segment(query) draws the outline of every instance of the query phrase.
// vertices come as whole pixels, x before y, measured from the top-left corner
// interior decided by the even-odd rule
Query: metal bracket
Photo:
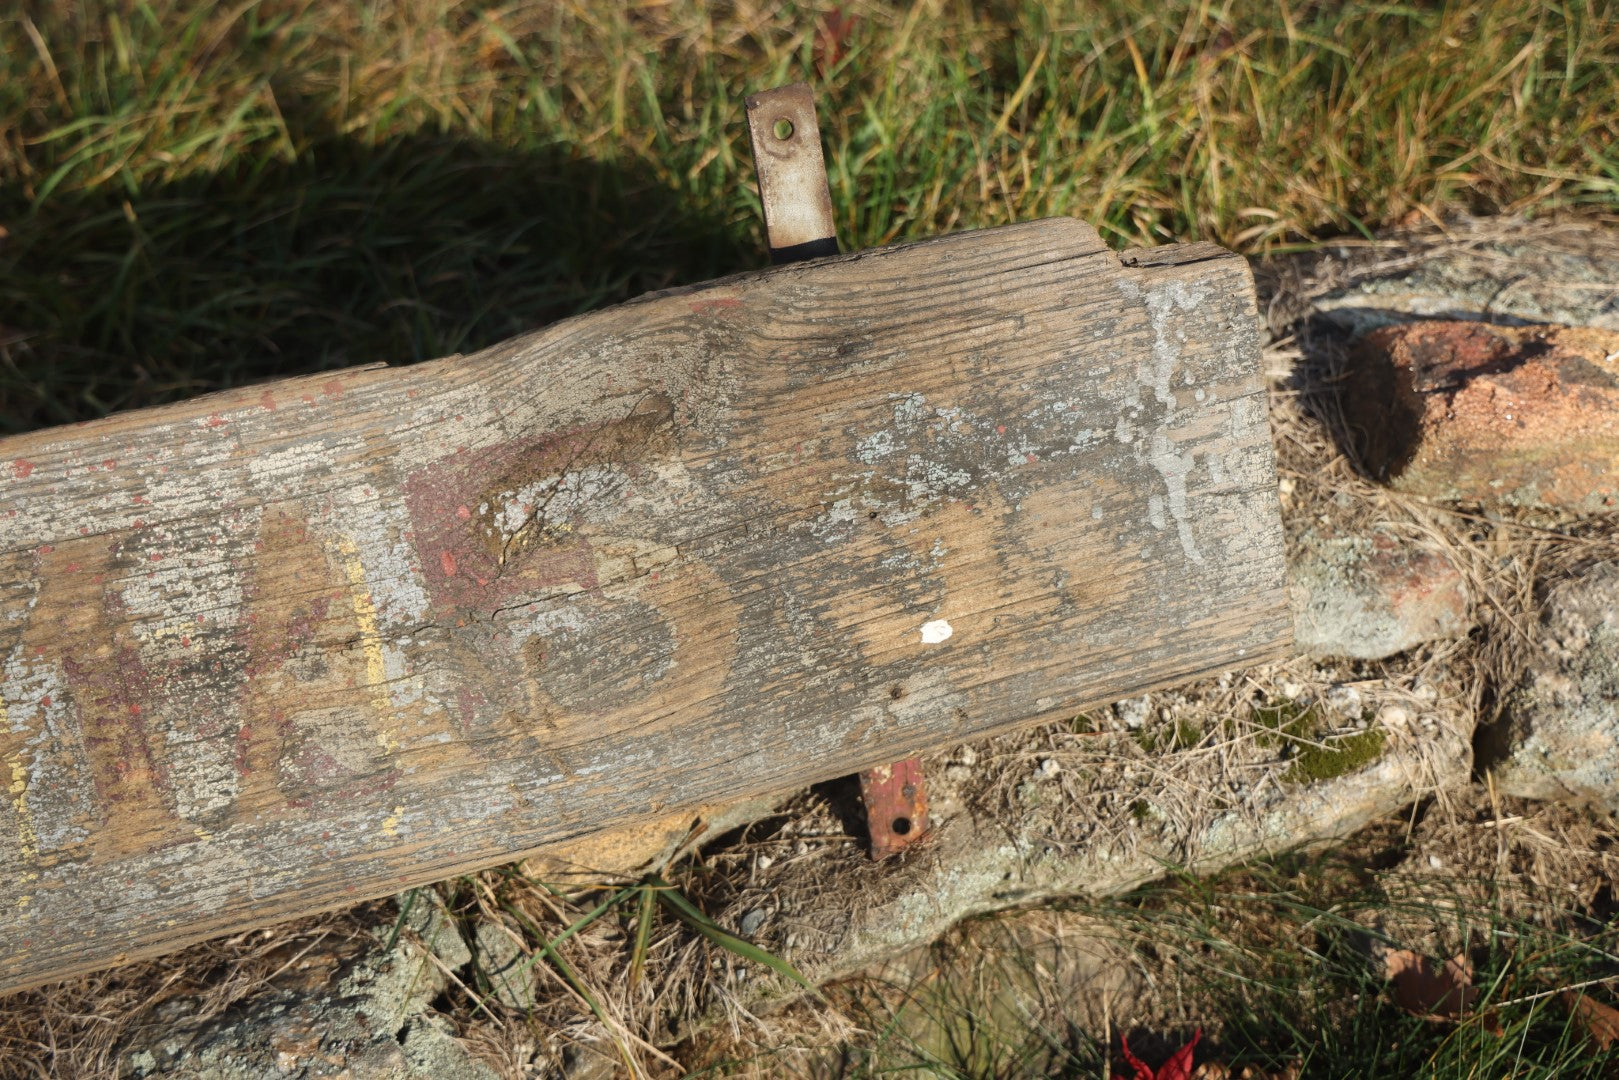
[[[839,253],[830,195],[812,91],[807,84],[798,83],[749,96],[745,104],[769,247],[773,261],[780,264]]]
[[[928,802],[924,775],[920,759],[913,757],[889,765],[863,771],[859,774],[869,833],[871,858],[880,859],[898,852],[922,837],[928,828]]]
[[[779,264],[839,253],[813,94],[808,84],[797,83],[752,95],[746,99],[747,119],[772,260]],[[922,837],[928,829],[926,786],[919,758],[908,759],[859,773],[873,860],[896,853]]]

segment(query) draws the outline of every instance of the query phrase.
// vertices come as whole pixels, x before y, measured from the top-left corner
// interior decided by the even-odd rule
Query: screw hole
[[[912,823],[910,819],[906,817],[896,817],[891,824],[891,830],[895,835],[902,836],[908,835],[912,828]]]
[[[892,686],[889,692],[891,699],[896,700],[900,700],[905,696],[905,692],[902,686],[896,684]]]
[[[788,141],[794,134],[794,124],[788,119],[784,117],[777,119],[774,123],[772,130],[774,137],[781,141]]]

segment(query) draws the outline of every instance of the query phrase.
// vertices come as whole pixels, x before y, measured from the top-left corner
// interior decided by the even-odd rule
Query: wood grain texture
[[[16,987],[166,950],[205,936],[401,890],[621,823],[831,777],[966,736],[1072,710],[1285,651],[1291,632],[1251,281],[1244,261],[1207,245],[1114,256],[1083,223],[1055,219],[793,266],[654,296],[560,324],[471,356],[278,382],[0,441],[0,986]]]

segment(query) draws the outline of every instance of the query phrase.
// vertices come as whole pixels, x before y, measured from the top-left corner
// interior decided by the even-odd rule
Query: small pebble
[[[767,919],[767,913],[762,909],[750,909],[743,915],[739,924],[741,932],[744,936],[751,937],[757,932]]]
[[[1362,697],[1358,687],[1339,685],[1330,688],[1325,694],[1325,700],[1332,709],[1341,714],[1347,716],[1357,714],[1362,707]]]
[[[1060,774],[1061,768],[1059,764],[1055,759],[1048,758],[1041,761],[1039,768],[1040,777],[1047,779],[1053,778]]]
[[[1152,714],[1152,700],[1149,694],[1136,698],[1128,699],[1115,703],[1112,707],[1115,714],[1126,727],[1132,730],[1140,729]]]
[[[1384,706],[1379,710],[1378,719],[1383,726],[1393,728],[1402,728],[1407,726],[1411,719],[1409,711],[1402,706],[1390,704]]]
[[[1430,854],[1427,859],[1428,864],[1432,869],[1439,870],[1443,868],[1443,862],[1438,856]]]
[[[774,859],[770,856],[766,854],[759,854],[756,858],[756,866],[761,870],[769,869],[774,864]]]

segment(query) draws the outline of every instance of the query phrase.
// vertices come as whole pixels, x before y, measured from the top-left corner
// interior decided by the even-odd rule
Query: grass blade
[[[641,976],[648,947],[655,906],[654,889],[650,886],[641,886],[638,905],[636,932],[629,975],[629,984],[632,988],[638,984]]]
[[[817,989],[807,978],[788,962],[749,942],[726,931],[702,912],[665,880],[655,874],[647,878],[647,883],[658,897],[677,917],[717,945],[745,959],[764,965],[781,976],[799,984],[816,996],[820,996]]]

